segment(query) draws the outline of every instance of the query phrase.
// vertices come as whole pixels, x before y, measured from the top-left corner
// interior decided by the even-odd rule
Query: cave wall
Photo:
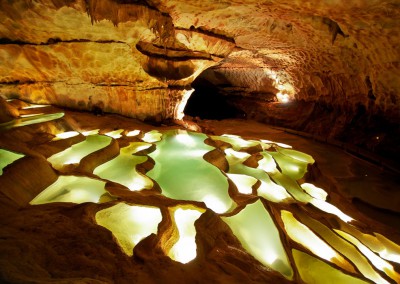
[[[20,98],[31,102],[52,104],[85,110],[91,110],[95,107],[107,112],[118,113],[143,120],[154,120],[159,121],[174,117],[177,105],[190,87],[191,81],[203,70],[219,61],[230,52],[234,45],[231,40],[193,29],[175,29],[171,17],[141,1],[28,1],[1,1],[0,48],[0,95],[9,98]]]
[[[52,0],[30,1],[26,0],[8,1],[2,0],[0,6],[0,95],[7,98],[18,97],[32,102],[53,104],[86,110],[96,108],[145,120],[163,121],[177,116],[178,105],[188,96],[191,82],[203,71],[211,67],[203,76],[212,82],[251,118],[336,138],[352,141],[353,137],[345,137],[345,132],[355,128],[363,135],[367,123],[379,121],[377,128],[370,131],[357,143],[367,146],[379,133],[379,128],[384,125],[383,131],[392,133],[391,144],[399,131],[400,111],[399,93],[400,87],[399,57],[400,53],[400,0],[366,0],[348,1],[340,0],[284,1],[270,0],[266,1],[246,0],[225,1],[215,0],[198,1],[164,0]],[[277,105],[274,95],[280,85],[294,103],[289,107]]]

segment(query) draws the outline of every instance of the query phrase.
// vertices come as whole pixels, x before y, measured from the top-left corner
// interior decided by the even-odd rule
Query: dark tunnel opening
[[[245,113],[229,103],[229,97],[222,94],[218,87],[200,76],[192,83],[192,86],[195,90],[188,100],[188,101],[184,110],[184,114],[193,117],[197,117],[201,119],[212,119],[219,120],[231,118],[245,118]]]

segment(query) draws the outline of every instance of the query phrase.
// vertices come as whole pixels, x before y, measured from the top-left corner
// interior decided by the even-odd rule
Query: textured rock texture
[[[178,116],[177,105],[188,97],[191,82],[203,71],[212,66],[203,77],[220,87],[224,94],[251,117],[270,123],[274,123],[353,143],[392,157],[398,150],[387,150],[398,144],[400,114],[399,91],[400,2],[396,0],[276,1],[237,0],[233,1],[208,0],[204,1],[158,0],[125,1],[113,0],[35,0],[0,1],[0,94],[7,97],[17,97],[34,102],[44,102],[86,110],[100,109],[146,120],[160,121]],[[298,101],[291,107],[275,106],[277,89],[291,101]],[[356,139],[347,133],[357,131]]]

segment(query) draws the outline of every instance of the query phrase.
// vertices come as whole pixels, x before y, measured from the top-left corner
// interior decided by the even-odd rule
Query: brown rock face
[[[326,1],[270,1],[241,0],[225,2],[210,0],[203,1],[159,0],[128,1],[106,0],[75,1],[71,0],[52,0],[35,1],[19,0],[15,1],[1,1],[0,48],[0,96],[17,97],[33,102],[55,104],[85,110],[99,110],[117,113],[143,120],[161,121],[166,119],[182,117],[184,103],[190,95],[188,91],[193,80],[208,68],[213,67],[201,76],[218,87],[231,103],[245,112],[248,117],[305,131],[358,145],[388,156],[398,153],[398,148],[391,150],[398,142],[400,114],[399,92],[400,88],[399,48],[400,44],[399,29],[400,12],[398,0]],[[297,101],[291,106],[277,107],[277,101]],[[348,131],[358,132],[355,139]]]

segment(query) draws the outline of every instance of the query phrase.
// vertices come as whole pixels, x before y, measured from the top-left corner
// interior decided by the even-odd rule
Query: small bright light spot
[[[152,143],[160,141],[163,134],[156,130],[153,130],[146,133],[145,134],[142,139],[142,141],[150,143]]]
[[[209,208],[213,211],[219,214],[221,214],[227,212],[229,209],[224,201],[219,199],[217,196],[210,195],[206,195],[202,200],[206,205]]]
[[[261,184],[257,191],[258,195],[261,196],[270,201],[278,203],[283,201],[292,199],[291,195],[287,192],[285,188],[272,182],[268,183],[261,181]]]
[[[133,206],[122,203],[120,203],[112,207],[100,211],[95,215],[96,223],[111,231],[124,252],[129,256],[133,256],[133,248],[142,240],[151,234],[156,234],[158,229],[158,224],[162,221],[162,217],[160,209],[155,207]]]
[[[32,105],[21,108],[24,110],[28,109],[41,108],[48,107],[51,105],[42,105],[36,104],[38,105],[32,104]]]
[[[78,133],[80,132],[74,131],[67,131],[69,132],[65,132],[56,134],[56,137],[53,138],[52,141],[56,141],[69,138],[74,137],[80,134]]]
[[[128,137],[131,137],[136,136],[140,134],[140,130],[134,130],[129,132],[125,135]]]
[[[187,263],[194,259],[197,254],[196,250],[197,248],[195,240],[196,232],[194,223],[201,215],[203,213],[197,210],[188,209],[184,209],[178,208],[174,214],[174,218],[178,231],[179,235],[179,239],[171,249],[168,254],[173,260],[183,263]]]
[[[32,117],[42,115],[45,113],[38,113],[34,114],[25,114],[19,116],[22,118]]]
[[[264,157],[262,159],[258,161],[258,167],[256,167],[263,170],[266,172],[274,172],[276,169],[276,164],[272,156],[265,152],[261,152],[260,154]]]
[[[179,132],[175,137],[181,144],[189,146],[195,146],[196,144],[195,140],[185,131],[179,130]]]
[[[66,159],[68,160],[65,160],[63,164],[66,165],[78,164],[80,162],[81,158],[81,157],[77,155],[73,156],[75,155],[71,155],[71,156]]]
[[[317,187],[312,184],[308,183],[305,183],[301,184],[302,189],[306,191],[309,195],[317,199],[319,199],[325,201],[328,195],[327,192],[322,189]]]
[[[325,212],[336,215],[338,217],[345,222],[350,222],[354,219],[347,215],[343,213],[343,212],[333,205],[322,200],[316,199],[313,198],[310,202],[312,204],[316,207]]]
[[[251,194],[252,192],[252,186],[254,186],[256,184],[257,180],[256,178],[250,176],[239,174],[227,174],[228,177],[233,181],[237,188],[240,193],[245,194]]]
[[[397,244],[388,239],[384,236],[378,233],[374,233],[376,237],[382,245],[386,246],[385,247],[384,251],[380,252],[379,252],[382,257],[388,260],[395,262],[400,263],[400,246]]]
[[[224,151],[229,164],[231,165],[240,164],[250,157],[251,155],[245,152],[242,152],[236,151],[230,148],[228,148],[224,150]]]
[[[121,182],[119,183],[126,185],[132,191],[139,191],[144,189],[148,189],[152,187],[153,185],[153,183],[147,177],[141,176],[138,173],[137,176],[132,179],[132,181],[125,183]]]
[[[82,135],[86,136],[95,135],[99,133],[99,129],[93,129],[95,130],[90,130],[81,132],[82,134]]]
[[[267,144],[274,144],[280,146],[278,147],[287,148],[292,148],[292,146],[282,143],[272,141],[263,139],[260,140],[260,141]]]
[[[280,92],[276,94],[276,97],[279,102],[284,103],[288,103],[290,100],[290,98],[288,94],[284,94]]]
[[[119,130],[115,130],[110,132],[105,133],[105,135],[111,137],[115,139],[118,139],[122,137],[121,133],[125,130],[123,129],[117,129]]]

